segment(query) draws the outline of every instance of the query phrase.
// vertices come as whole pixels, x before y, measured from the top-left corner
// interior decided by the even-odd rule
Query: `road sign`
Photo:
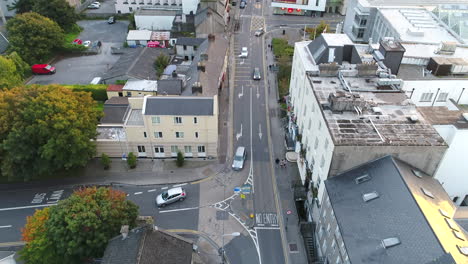
[[[292,214],[292,211],[291,210],[287,210],[286,214],[287,212],[287,216],[288,215]]]
[[[245,194],[240,194],[241,199],[245,199],[246,198]]]
[[[234,193],[238,194],[239,193],[241,192],[241,188],[239,187],[235,187],[234,189]]]
[[[250,194],[251,192],[252,186],[250,184],[246,184],[241,187],[243,195],[244,194]]]

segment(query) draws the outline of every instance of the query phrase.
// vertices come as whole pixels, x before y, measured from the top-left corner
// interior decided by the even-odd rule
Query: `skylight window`
[[[375,190],[374,192],[366,193],[362,195],[364,201],[367,202],[375,199],[379,197],[379,195]]]
[[[461,233],[454,230],[452,231],[455,236],[456,237],[461,240],[464,241],[465,241],[465,239]]]
[[[423,177],[423,173],[420,171],[416,169],[412,169],[413,174],[418,177],[421,178]]]
[[[448,218],[450,218],[450,216],[447,212],[442,209],[439,209],[440,214],[445,217]]]
[[[446,218],[445,219],[445,220],[448,225],[452,230],[459,231],[459,228],[458,227],[453,220]]]
[[[433,194],[431,192],[424,188],[421,188],[422,192],[427,196],[433,199],[435,198]]]
[[[468,256],[468,247],[462,247],[458,245],[457,246],[458,250],[459,248],[460,253],[461,253],[466,256]]]
[[[382,240],[382,246],[385,248],[389,248],[400,244],[401,243],[398,237],[390,237],[392,238],[387,238]]]
[[[362,183],[370,180],[372,178],[367,174],[363,174],[365,175],[360,176],[355,179],[355,183],[357,184],[361,184]]]

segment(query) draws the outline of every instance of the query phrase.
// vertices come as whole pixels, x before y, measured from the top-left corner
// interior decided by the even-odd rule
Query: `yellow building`
[[[187,157],[216,157],[218,140],[218,103],[217,96],[211,97],[201,97],[191,96],[187,97],[175,96],[145,96],[124,98],[115,97],[106,102],[104,110],[105,115],[98,127],[97,149],[98,155],[105,153],[112,157],[119,157],[132,151],[140,157],[157,158],[167,158],[176,157],[179,150]]]
[[[157,81],[153,80],[128,80],[125,85],[119,85],[113,84],[109,85],[106,91],[108,98],[117,97],[132,97],[150,95],[156,96],[157,95],[179,95],[182,93],[182,89],[183,81],[175,78],[160,80]]]

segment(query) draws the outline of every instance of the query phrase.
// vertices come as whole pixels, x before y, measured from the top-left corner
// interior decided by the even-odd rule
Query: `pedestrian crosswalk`
[[[251,22],[251,27],[250,29],[251,31],[255,31],[260,28],[264,28],[265,24],[265,19],[263,17],[257,16],[253,16]]]

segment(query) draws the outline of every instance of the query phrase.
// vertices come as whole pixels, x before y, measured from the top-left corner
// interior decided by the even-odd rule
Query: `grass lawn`
[[[65,43],[71,43],[72,41],[76,39],[83,29],[76,24],[75,25],[71,31],[65,33]]]
[[[101,101],[97,101],[96,100],[97,104],[95,108],[96,109],[102,112],[103,110],[104,104],[105,103]]]

